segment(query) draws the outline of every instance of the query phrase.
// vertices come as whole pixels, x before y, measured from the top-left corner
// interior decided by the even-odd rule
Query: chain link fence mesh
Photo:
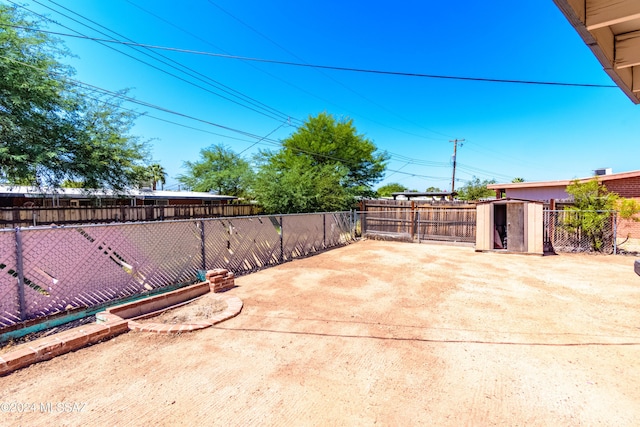
[[[0,328],[13,324],[20,321],[20,313],[18,287],[16,249],[15,230],[0,230],[0,262]]]
[[[171,284],[186,282],[192,279],[202,264],[200,256],[200,233],[193,222],[168,222],[164,223],[147,223],[21,230],[23,252],[26,317],[30,319],[61,311],[98,305],[130,296],[147,292]]]
[[[280,226],[278,217],[270,216],[262,217],[232,218],[203,221],[204,227],[206,262],[207,268],[225,268],[237,274],[247,273],[269,266],[278,264],[281,260],[280,233]]]
[[[47,316],[67,310],[92,307],[120,300],[129,296],[142,295],[164,287],[195,282],[200,271],[213,268],[226,268],[238,275],[351,242],[350,212],[320,214],[222,218],[195,220],[19,229],[0,231],[0,328],[25,320]],[[21,246],[24,300],[24,308],[21,314],[16,243],[19,239]]]
[[[614,252],[615,238],[616,213],[608,211],[585,211],[563,210],[544,210],[543,215],[543,228],[545,252],[598,252],[610,254]]]
[[[282,217],[283,241],[283,256],[285,260],[289,260],[300,257],[306,256],[324,249],[325,228],[324,227],[324,214],[312,214],[310,215],[295,215]]]

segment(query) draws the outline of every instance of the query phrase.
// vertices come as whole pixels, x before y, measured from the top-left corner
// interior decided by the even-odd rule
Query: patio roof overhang
[[[629,98],[636,104],[640,104],[640,0],[553,0],[556,4],[592,51],[607,73]]]

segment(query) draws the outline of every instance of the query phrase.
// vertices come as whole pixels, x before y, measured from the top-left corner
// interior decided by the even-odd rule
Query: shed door
[[[507,203],[507,250],[515,252],[525,252],[524,237],[524,203]]]

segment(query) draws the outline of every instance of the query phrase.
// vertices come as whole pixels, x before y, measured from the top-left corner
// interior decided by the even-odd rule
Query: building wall
[[[628,178],[616,180],[607,181],[603,182],[603,183],[609,191],[614,192],[625,198],[640,198],[640,177],[634,177],[632,178]]]
[[[532,188],[510,189],[506,189],[506,197],[528,200],[532,200],[547,201],[551,199],[561,200],[569,198],[564,186],[556,187],[544,187]],[[630,251],[640,251],[640,221],[628,220],[618,218],[617,225],[617,237],[621,248]],[[622,197],[629,198],[633,198],[640,201],[640,177],[634,177],[605,181],[603,183],[609,191],[614,192]]]
[[[506,189],[506,197],[511,198],[528,200],[545,201],[552,199],[565,199],[569,197],[565,190],[566,186],[559,186],[555,187],[522,188]]]
[[[621,249],[628,251],[640,252],[640,221],[632,219],[623,219],[618,216],[617,223],[617,232],[618,244]],[[632,197],[636,200],[640,202],[640,197]],[[636,215],[636,219],[640,220],[640,215]]]

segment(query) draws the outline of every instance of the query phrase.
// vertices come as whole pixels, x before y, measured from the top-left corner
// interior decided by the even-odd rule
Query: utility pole
[[[454,143],[453,164],[452,182],[451,187],[451,192],[453,193],[455,189],[455,181],[456,161],[457,149],[457,145],[459,142],[462,148],[462,142],[466,141],[464,140],[466,139],[455,139],[448,141]]]

